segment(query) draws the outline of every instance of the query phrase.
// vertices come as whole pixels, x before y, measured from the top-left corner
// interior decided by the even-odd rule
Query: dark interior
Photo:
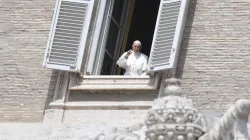
[[[142,44],[142,48],[141,52],[148,56],[149,57],[154,32],[156,21],[160,3],[160,0],[136,0],[135,4],[134,11],[131,23],[127,42],[126,51],[130,49],[131,49],[133,41],[136,40],[140,40]]]

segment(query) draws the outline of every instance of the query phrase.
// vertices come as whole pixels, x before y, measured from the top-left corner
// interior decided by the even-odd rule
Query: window
[[[52,23],[51,29],[48,42],[43,64],[44,67],[68,71],[74,71],[79,72],[81,68],[82,60],[85,48],[86,40],[87,38],[89,25],[90,23],[94,0],[57,0]]]
[[[116,54],[119,53],[119,47],[117,47],[121,45],[120,37],[122,33],[124,27],[123,21],[125,13],[125,6],[127,2],[127,0],[118,0],[114,1],[112,13],[109,19],[110,20],[109,31],[108,30],[106,45],[104,53],[104,57],[101,71],[101,75],[114,75],[115,73],[116,64],[117,56]]]
[[[96,64],[94,67],[94,74],[99,75],[99,74],[104,75],[124,75],[122,69],[118,67],[115,63],[122,54],[126,51],[130,50],[132,46],[133,40],[141,40],[143,47],[142,51],[145,55],[149,56],[156,22],[158,10],[160,4],[160,0],[153,0],[155,1],[149,0],[124,0],[121,2],[117,0],[113,0],[114,4],[109,5],[113,8],[111,11],[109,18],[107,18],[108,23],[102,27],[108,26],[109,28],[106,34],[107,38],[106,42],[99,46],[103,46],[105,47],[100,47],[98,57],[99,55],[99,59],[96,59]],[[119,15],[120,19],[117,23],[116,20],[113,16]],[[118,11],[115,9],[121,9]]]
[[[142,52],[150,57],[148,67],[150,72],[154,72],[177,67],[176,66],[179,50],[186,17],[189,0],[57,0],[50,34],[43,65],[44,67],[74,72],[82,72],[80,68],[84,68],[84,73],[88,73],[92,75],[121,75],[123,74],[121,69],[117,67],[116,62],[122,53],[130,49],[133,41],[138,40],[142,41],[143,48]],[[88,58],[85,66],[82,66],[83,58]],[[89,30],[90,25],[94,24],[93,29],[95,30]],[[93,11],[95,5],[97,7],[97,11]],[[91,40],[89,44],[86,44],[87,40]],[[84,50],[90,50],[89,53]],[[92,18],[94,14],[96,17]],[[89,78],[89,77],[85,75],[83,76]]]

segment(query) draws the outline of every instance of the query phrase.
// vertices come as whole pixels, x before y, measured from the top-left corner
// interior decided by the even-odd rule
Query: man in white
[[[132,50],[130,50],[124,53],[119,59],[116,63],[121,67],[125,69],[125,71],[124,75],[130,75],[134,76],[139,75],[146,75],[147,65],[148,57],[142,53],[140,51],[142,47],[141,42],[137,40],[135,41],[134,41],[132,46]]]

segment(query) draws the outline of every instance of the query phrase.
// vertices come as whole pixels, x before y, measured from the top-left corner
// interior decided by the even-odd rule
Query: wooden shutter
[[[175,68],[178,60],[178,56],[181,43],[184,26],[186,18],[189,0],[161,0],[160,6],[159,10],[156,24],[155,31],[152,44],[151,51],[149,59],[149,71],[155,71],[164,70],[170,68]]]
[[[44,67],[49,68],[68,71],[72,71],[79,72],[80,70],[85,46],[91,18],[94,0],[58,0],[55,9],[49,38],[43,64]]]

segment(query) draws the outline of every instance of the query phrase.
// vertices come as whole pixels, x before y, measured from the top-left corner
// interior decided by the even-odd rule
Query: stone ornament
[[[149,110],[146,118],[144,123],[139,123],[127,128],[115,128],[108,132],[99,134],[90,140],[250,140],[249,135],[247,131],[247,125],[248,117],[250,113],[250,100],[245,99],[239,100],[226,112],[222,118],[216,118],[220,121],[215,125],[212,128],[208,127],[208,123],[214,123],[205,121],[208,120],[214,120],[205,117],[209,117],[202,114],[195,108],[193,106],[192,100],[186,98],[180,87],[180,80],[173,78],[165,80],[165,88],[163,92],[161,97],[155,100],[153,106]]]
[[[203,117],[203,115],[199,113],[197,109],[193,107],[192,100],[180,96],[184,94],[179,86],[180,84],[180,80],[174,79],[170,79],[165,82],[166,86],[167,85],[164,91],[163,97],[156,99],[153,106],[148,112],[147,119],[146,117],[145,124],[148,127],[145,133],[146,137],[146,140],[194,140],[198,138],[207,131]]]

